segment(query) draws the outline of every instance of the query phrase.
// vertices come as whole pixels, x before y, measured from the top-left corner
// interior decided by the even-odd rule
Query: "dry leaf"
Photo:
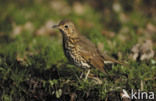
[[[121,22],[123,23],[127,23],[129,20],[128,16],[126,14],[122,13],[120,13],[119,17]]]
[[[121,5],[117,2],[115,2],[112,7],[113,7],[113,10],[117,13],[121,12],[122,10]]]
[[[100,51],[103,51],[104,48],[104,44],[102,42],[98,42],[97,47]]]
[[[148,23],[147,26],[147,30],[151,32],[155,32],[156,34],[156,26],[152,25],[154,24]]]
[[[80,15],[84,13],[85,8],[84,7],[81,3],[77,2],[76,1],[73,5],[73,8],[75,13]]]
[[[23,30],[23,26],[19,25],[16,25],[14,22],[13,24],[13,28],[12,35],[15,36],[20,34]]]
[[[37,30],[35,34],[38,35],[50,35],[54,34],[54,30],[52,30],[52,26],[56,23],[54,21],[50,20],[48,20],[41,28]]]
[[[30,22],[26,22],[26,24],[22,27],[26,30],[30,30],[28,31],[32,32],[34,31],[34,25]]]
[[[103,35],[111,38],[115,36],[115,33],[110,31],[103,30],[102,33]]]
[[[71,9],[66,2],[57,0],[53,0],[55,1],[51,1],[50,6],[52,9],[61,14],[66,15],[70,13],[71,11]]]
[[[12,35],[15,36],[16,36],[23,33],[21,32],[24,30],[30,31],[28,32],[33,32],[34,31],[34,27],[32,23],[31,22],[27,22],[23,25],[16,25],[16,23],[13,23],[13,28]]]
[[[130,57],[131,59],[136,61],[137,60],[142,60],[140,61],[147,60],[148,60],[154,57],[154,52],[152,48],[153,44],[152,46],[152,41],[150,40],[146,40],[145,42],[141,44],[139,43],[134,46],[133,47],[131,50],[132,54],[131,52]]]

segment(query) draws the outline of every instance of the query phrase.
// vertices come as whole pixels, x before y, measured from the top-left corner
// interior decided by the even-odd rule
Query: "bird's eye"
[[[68,25],[63,26],[67,29],[68,27]]]

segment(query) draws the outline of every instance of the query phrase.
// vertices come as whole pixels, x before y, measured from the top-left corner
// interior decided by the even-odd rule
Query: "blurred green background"
[[[155,53],[156,49],[156,0],[80,0],[8,0],[0,0],[0,101],[74,101],[109,101],[120,100],[117,93],[113,93],[118,91],[117,87],[125,88],[130,93],[131,89],[145,91],[156,91],[156,57]],[[81,34],[85,35],[89,39],[103,52],[117,59],[128,63],[129,67],[125,68],[120,65],[114,66],[109,73],[118,79],[112,80],[108,78],[104,79],[107,76],[95,70],[92,71],[102,83],[98,83],[92,79],[85,81],[79,78],[82,70],[74,66],[69,64],[63,53],[62,44],[62,37],[59,31],[52,29],[52,25],[57,24],[63,19],[71,19],[76,25]],[[119,75],[126,72],[128,79]]]

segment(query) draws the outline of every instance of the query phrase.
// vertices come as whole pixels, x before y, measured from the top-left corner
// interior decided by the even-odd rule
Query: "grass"
[[[156,91],[156,82],[155,78],[156,74],[156,65],[155,56],[151,59],[143,61],[133,61],[128,58],[132,47],[137,44],[140,40],[145,39],[143,40],[150,39],[154,44],[156,40],[154,36],[147,38],[144,32],[140,34],[136,34],[139,28],[145,29],[148,23],[156,24],[154,18],[150,18],[143,13],[136,9],[130,11],[125,13],[124,10],[120,13],[116,13],[113,11],[105,15],[103,15],[102,11],[95,9],[88,3],[84,5],[85,12],[80,15],[73,10],[63,16],[59,12],[50,6],[50,1],[43,2],[39,2],[35,1],[32,3],[24,0],[24,3],[20,2],[16,2],[8,1],[4,2],[3,6],[0,2],[0,11],[1,15],[0,20],[0,79],[0,101],[46,101],[50,100],[59,101],[67,101],[72,98],[78,101],[99,101],[108,99],[112,101],[116,99],[120,100],[119,95],[120,90],[124,88],[130,93],[131,89],[146,91],[148,92],[152,91]],[[61,42],[62,38],[59,32],[51,29],[51,34],[40,35],[36,34],[41,27],[45,26],[45,22],[52,20],[53,22],[57,22],[64,18],[68,18],[73,20],[76,24],[80,32],[88,38],[97,45],[102,42],[102,50],[111,56],[128,62],[129,66],[128,67],[124,67],[120,65],[113,66],[111,71],[108,73],[113,77],[110,77],[94,69],[91,72],[97,76],[102,82],[102,84],[97,84],[97,81],[93,79],[89,79],[85,81],[79,78],[80,75],[83,70],[72,65],[68,63],[68,61],[64,55]],[[23,27],[27,22],[31,22],[31,23],[35,30],[24,29]],[[120,20],[121,13],[124,13],[128,18],[127,22],[122,23]],[[14,24],[16,24],[15,28],[19,25],[22,29],[19,34],[13,32],[14,28]],[[111,32],[115,33],[113,37],[108,37],[110,36],[101,34],[104,30],[108,30],[108,34]],[[128,78],[122,75],[124,73],[128,74]],[[69,0],[65,1],[60,1],[69,4]],[[125,28],[127,28],[126,32],[120,31]],[[153,47],[154,51],[156,51],[155,43]],[[119,52],[122,53],[120,57],[118,56]],[[116,88],[121,86],[121,89]],[[123,36],[125,39],[121,40]]]

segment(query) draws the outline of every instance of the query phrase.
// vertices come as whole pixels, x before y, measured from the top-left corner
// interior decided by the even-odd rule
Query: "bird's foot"
[[[89,72],[90,74],[90,68],[87,72],[84,80],[86,81],[88,78]]]
[[[82,79],[84,74],[83,71],[80,76],[80,79]]]

